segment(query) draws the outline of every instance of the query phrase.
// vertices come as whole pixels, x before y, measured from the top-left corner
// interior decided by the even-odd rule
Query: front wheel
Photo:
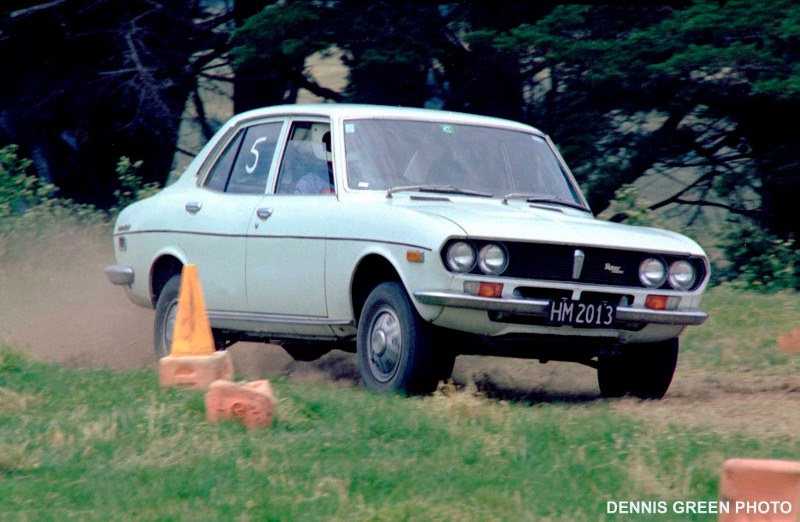
[[[169,279],[163,288],[157,300],[154,329],[154,348],[157,361],[170,354],[178,306],[178,299],[181,279],[181,275],[175,275]]]
[[[629,394],[642,399],[661,399],[666,394],[675,372],[679,350],[679,342],[676,337],[662,342],[634,344],[622,347],[619,353],[600,356],[598,362],[598,381],[602,397],[619,397]]]
[[[373,289],[365,302],[358,326],[357,348],[359,371],[367,387],[379,392],[427,393],[433,391],[438,383],[435,361],[429,328],[416,311],[402,285],[397,282],[385,282]]]

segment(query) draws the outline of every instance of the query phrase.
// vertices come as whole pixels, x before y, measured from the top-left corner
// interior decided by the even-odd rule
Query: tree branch
[[[13,11],[9,13],[9,18],[13,19],[25,17],[33,14],[39,11],[46,10],[51,8],[56,7],[67,2],[67,0],[56,0],[42,4],[41,4]]]

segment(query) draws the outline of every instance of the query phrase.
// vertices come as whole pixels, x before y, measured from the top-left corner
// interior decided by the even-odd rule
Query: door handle
[[[265,220],[269,218],[272,214],[273,212],[273,208],[262,207],[257,209],[256,213],[257,215],[260,219]]]
[[[187,202],[185,205],[185,210],[190,213],[194,214],[200,211],[202,207],[202,203],[200,202]]]

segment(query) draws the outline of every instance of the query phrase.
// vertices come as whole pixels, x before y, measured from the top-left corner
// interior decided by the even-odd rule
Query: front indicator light
[[[672,310],[677,309],[678,303],[680,302],[680,298],[661,295],[647,295],[645,302],[645,308],[658,311],[665,310]]]
[[[415,263],[424,263],[424,252],[417,250],[407,250],[406,254],[406,258],[408,262]]]
[[[503,287],[503,283],[496,283],[482,282],[468,281],[464,283],[464,289],[465,293],[475,296],[491,298],[500,298],[502,295]]]

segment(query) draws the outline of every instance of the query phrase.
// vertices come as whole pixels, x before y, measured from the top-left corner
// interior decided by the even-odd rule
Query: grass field
[[[661,404],[622,400],[511,402],[448,388],[422,399],[375,395],[359,387],[329,383],[304,384],[280,377],[272,381],[279,398],[275,423],[268,429],[249,432],[236,423],[207,424],[201,391],[159,389],[153,368],[125,372],[97,369],[71,369],[40,363],[8,347],[0,351],[0,517],[4,520],[637,520],[636,516],[608,514],[606,502],[620,500],[692,501],[717,499],[721,462],[732,456],[797,459],[800,455],[800,439],[782,431],[721,429],[714,421],[688,426],[678,411],[673,418],[652,418]],[[791,383],[800,369],[800,357],[780,353],[774,345],[776,331],[789,329],[799,316],[800,298],[795,294],[762,296],[715,289],[707,299],[712,318],[707,325],[687,333],[681,363],[697,375],[697,383],[716,383],[751,378]],[[716,520],[716,515],[668,514],[647,516],[648,520]],[[780,404],[798,411],[800,387],[789,387]]]

